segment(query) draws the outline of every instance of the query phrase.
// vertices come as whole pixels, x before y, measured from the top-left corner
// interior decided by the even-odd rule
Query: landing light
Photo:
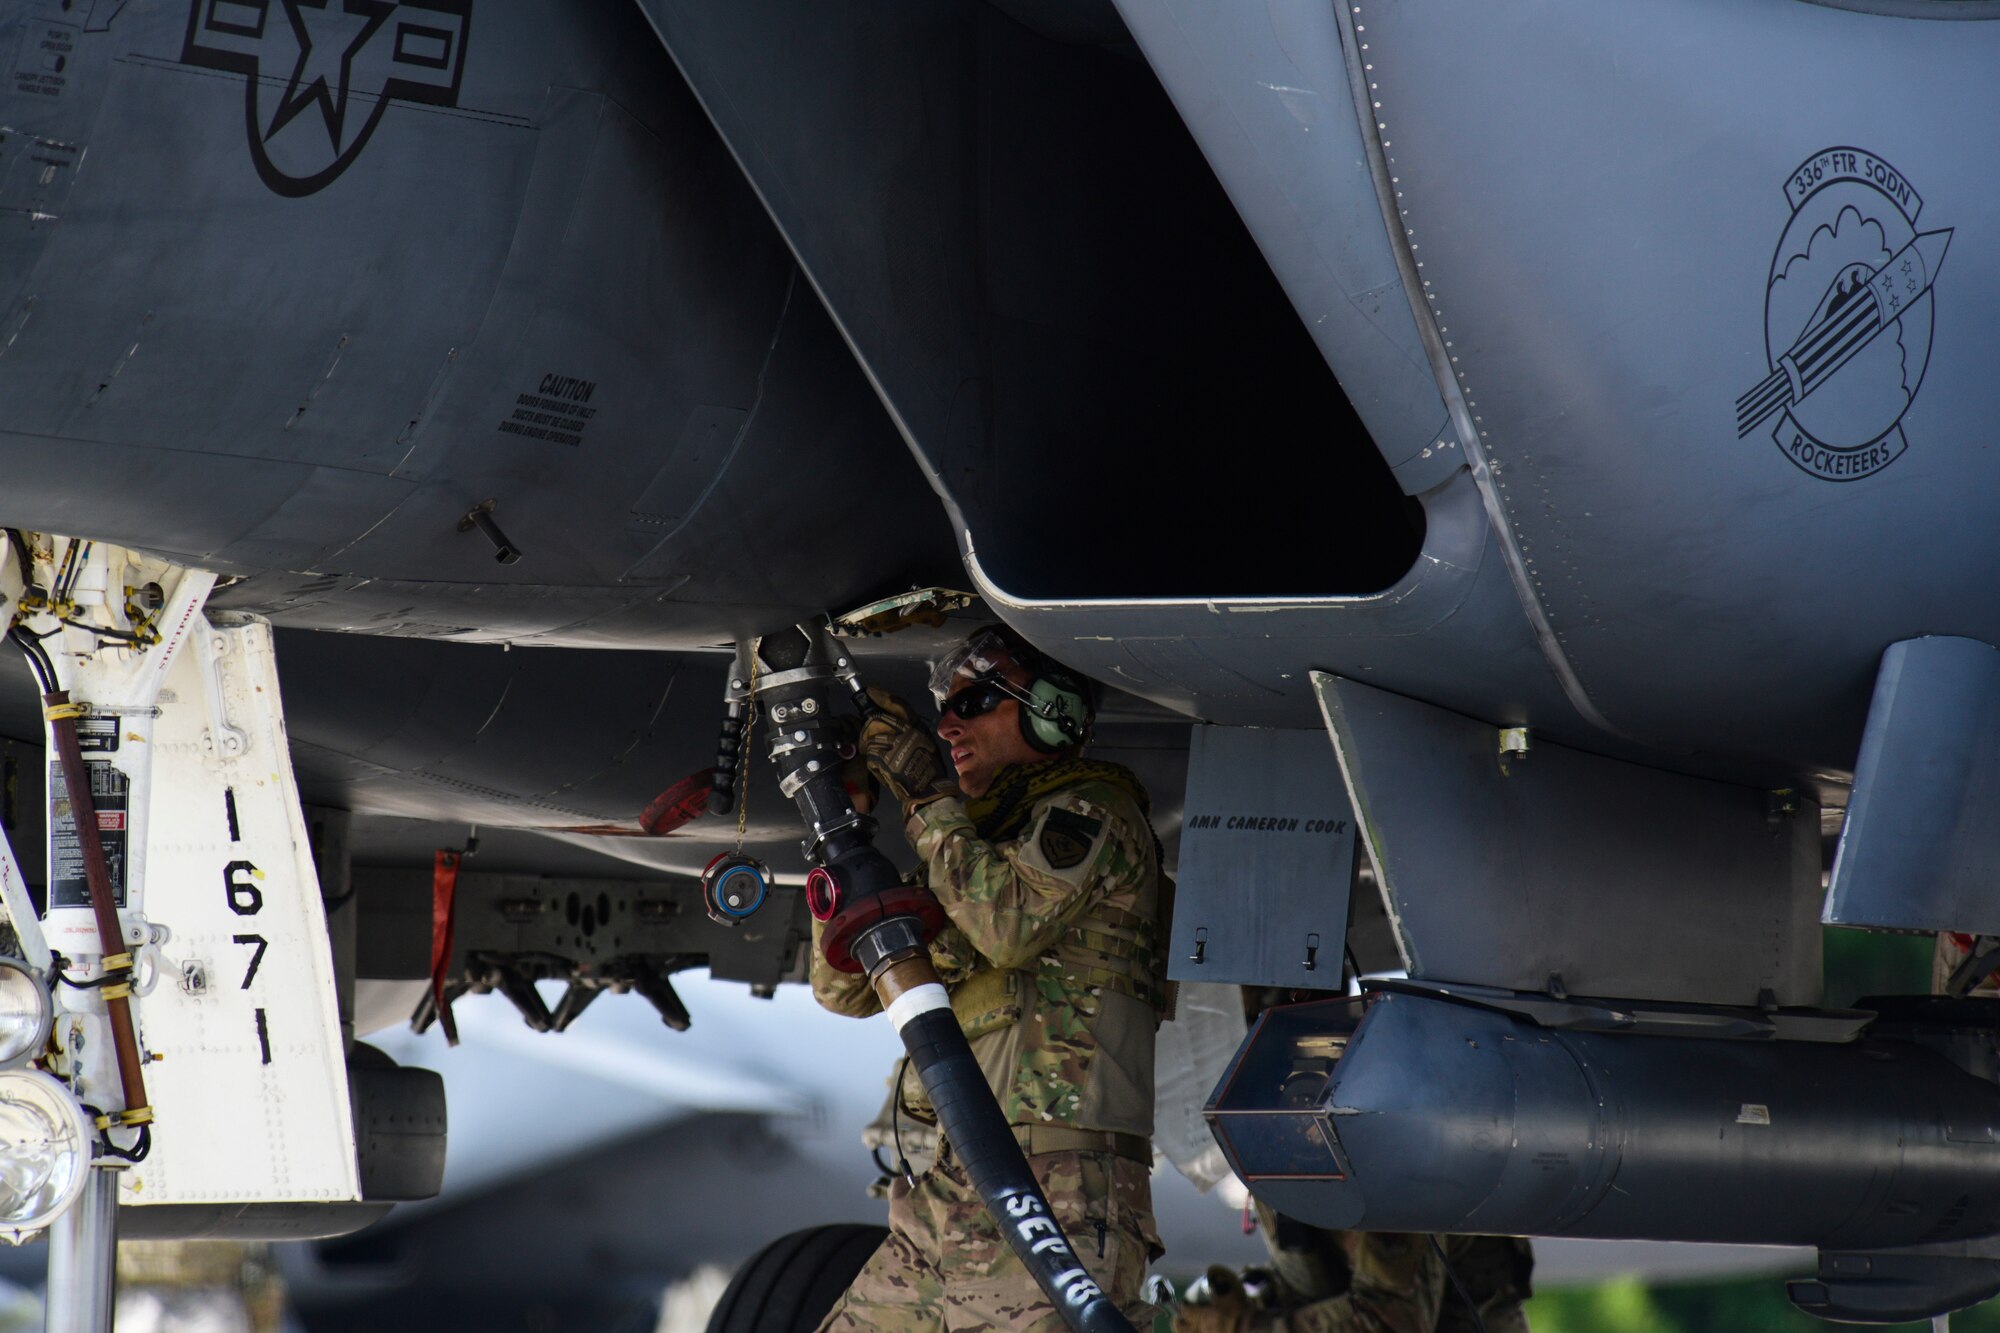
[[[10,1069],[26,1063],[40,1053],[47,1042],[53,1018],[53,1005],[46,985],[23,961],[0,956],[0,1070]]]
[[[36,1070],[0,1071],[0,1235],[18,1244],[27,1234],[46,1227],[77,1201],[89,1174],[96,1136],[76,1098],[55,1078]]]

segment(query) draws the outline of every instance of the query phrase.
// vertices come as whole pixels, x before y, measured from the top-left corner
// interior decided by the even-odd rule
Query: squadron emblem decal
[[[1872,475],[1896,460],[1908,446],[1900,422],[1915,398],[1927,367],[1933,324],[1932,288],[1953,232],[1949,228],[1918,233],[1915,223],[1924,203],[1902,175],[1878,156],[1847,146],[1817,152],[1793,172],[1784,188],[1793,213],[1776,247],[1766,293],[1765,340],[1771,375],[1736,401],[1740,439],[1776,416],[1771,438],[1795,465],[1824,481],[1849,481]]]
[[[270,189],[286,197],[303,197],[324,188],[350,166],[370,139],[392,100],[448,107],[457,106],[472,0],[193,0],[182,63],[245,74],[249,147],[259,176]]]

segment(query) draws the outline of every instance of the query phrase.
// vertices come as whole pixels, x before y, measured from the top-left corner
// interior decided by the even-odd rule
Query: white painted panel
[[[160,695],[155,729],[144,910],[151,923],[167,928],[153,988],[135,1005],[143,1048],[159,1056],[144,1067],[156,1119],[151,1155],[124,1178],[123,1200],[130,1203],[350,1200],[359,1197],[354,1137],[326,921],[286,743],[270,627],[259,620],[210,627],[224,718],[212,719],[202,677],[207,651],[178,653]],[[214,736],[241,732],[242,744],[216,745]]]

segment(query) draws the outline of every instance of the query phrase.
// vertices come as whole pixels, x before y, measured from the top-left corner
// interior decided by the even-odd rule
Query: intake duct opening
[[[960,456],[954,477],[984,572],[1011,594],[1025,598],[1364,594],[1390,586],[1408,570],[1423,544],[1422,506],[1405,496],[1163,89],[1145,64],[1105,47],[1057,43],[983,7],[978,21],[980,249],[988,362],[986,457]]]

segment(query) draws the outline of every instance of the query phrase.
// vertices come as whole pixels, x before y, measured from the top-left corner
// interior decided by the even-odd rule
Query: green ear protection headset
[[[1038,661],[1021,663],[1035,674],[1026,691],[1028,697],[1020,699],[1019,721],[1022,735],[1037,751],[1049,753],[1082,743],[1087,735],[1090,712],[1087,694],[1081,682],[1069,672],[1042,658]]]

